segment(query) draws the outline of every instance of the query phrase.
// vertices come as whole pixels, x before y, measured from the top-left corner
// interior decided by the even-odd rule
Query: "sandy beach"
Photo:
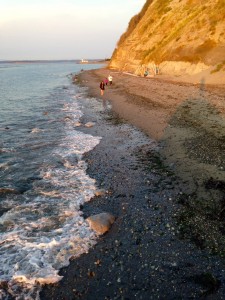
[[[109,212],[117,218],[109,232],[99,237],[98,243],[87,253],[76,259],[72,259],[69,266],[61,270],[60,274],[64,277],[59,283],[46,286],[41,293],[41,299],[88,299],[92,300],[117,299],[224,299],[225,291],[224,258],[225,240],[224,236],[225,214],[225,86],[186,83],[178,82],[160,77],[148,78],[137,77],[105,68],[103,69],[81,72],[75,83],[88,88],[87,97],[83,102],[84,115],[81,120],[82,124],[93,122],[94,126],[88,128],[82,125],[79,130],[92,135],[102,137],[100,144],[92,151],[84,156],[88,166],[88,174],[96,180],[97,186],[106,192],[94,198],[81,209],[85,217],[102,212]],[[113,76],[113,84],[106,87],[104,96],[100,96],[99,82],[110,74]]]

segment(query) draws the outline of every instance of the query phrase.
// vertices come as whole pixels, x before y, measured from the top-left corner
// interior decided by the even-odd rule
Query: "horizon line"
[[[38,62],[43,61],[43,62],[46,61],[82,61],[82,59],[0,59],[0,62],[29,62],[40,61]],[[86,60],[93,61],[104,61],[109,59],[107,58],[94,58],[96,59],[91,58]]]

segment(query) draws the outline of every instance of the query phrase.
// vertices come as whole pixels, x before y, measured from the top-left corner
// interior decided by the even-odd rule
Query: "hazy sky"
[[[93,58],[106,58],[110,57],[120,36],[126,29],[130,18],[139,12],[145,3],[145,0],[0,0],[0,59],[70,59]]]

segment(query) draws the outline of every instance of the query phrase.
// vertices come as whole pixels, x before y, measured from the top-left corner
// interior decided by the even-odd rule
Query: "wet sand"
[[[98,187],[105,190],[104,194],[93,199],[82,208],[85,217],[104,211],[111,213],[117,218],[110,231],[99,238],[98,243],[89,252],[76,259],[71,259],[70,265],[59,272],[64,277],[58,284],[45,286],[41,294],[41,299],[201,299],[223,299],[225,293],[224,256],[225,167],[225,111],[224,86],[208,86],[174,82],[160,78],[140,78],[118,72],[112,72],[106,69],[81,72],[77,83],[88,87],[88,97],[82,102],[85,113],[81,123],[94,122],[94,126],[90,128],[81,125],[80,131],[103,137],[100,144],[92,151],[84,156],[88,166],[88,174],[95,179]],[[99,82],[110,73],[113,77],[113,86],[107,86],[103,97],[100,96]]]

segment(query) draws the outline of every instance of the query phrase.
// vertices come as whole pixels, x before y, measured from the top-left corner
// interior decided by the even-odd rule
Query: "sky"
[[[131,17],[140,12],[146,0],[0,0],[0,60],[4,59],[9,60],[40,59],[87,59],[110,58],[122,33],[126,30]]]

